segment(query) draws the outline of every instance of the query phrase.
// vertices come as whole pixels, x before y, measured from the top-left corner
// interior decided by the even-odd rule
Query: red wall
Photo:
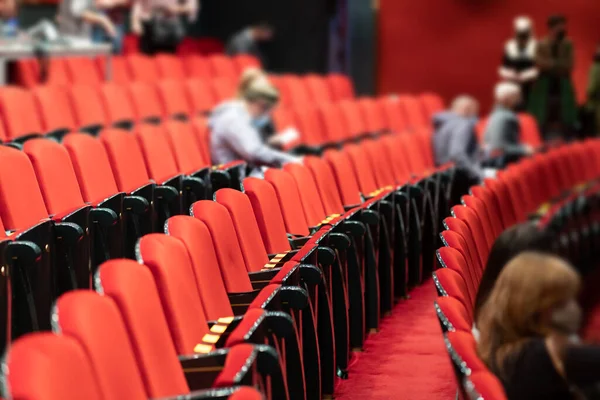
[[[576,47],[576,67],[574,78],[580,99],[584,98],[588,68],[597,44],[600,40],[600,0],[380,0],[379,25],[379,47],[378,86],[380,93],[399,92],[416,92],[431,90],[440,93],[447,100],[460,93],[467,93],[477,96],[486,106],[491,103],[493,86],[497,79],[497,70],[502,54],[503,44],[512,33],[512,21],[515,16],[525,14],[534,19],[537,35],[542,35],[546,33],[545,20],[550,13],[564,13],[569,19],[568,32]]]

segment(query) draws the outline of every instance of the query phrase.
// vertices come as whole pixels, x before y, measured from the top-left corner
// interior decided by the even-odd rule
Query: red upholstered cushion
[[[448,340],[451,345],[452,349],[460,358],[472,372],[481,371],[486,371],[487,369],[485,365],[478,355],[476,342],[473,336],[470,332],[448,332],[447,335]]]
[[[0,159],[7,168],[0,168],[0,216],[8,230],[28,228],[38,223],[49,216],[41,193],[37,183],[35,173],[30,161],[25,153],[11,147],[0,146]]]
[[[253,370],[247,370],[253,362],[254,346],[250,344],[239,344],[230,348],[229,352],[226,359],[224,367],[221,372],[215,380],[212,387],[225,387],[239,384],[238,380],[240,372],[246,372],[251,374]]]
[[[77,399],[98,400],[102,398],[92,370],[85,353],[75,340],[66,336],[52,334],[48,332],[28,335],[21,338],[13,344],[7,355],[6,366],[10,373],[7,377],[7,386],[10,393],[10,398],[21,399],[73,400]],[[76,386],[72,382],[77,382]]]
[[[235,329],[229,336],[225,344],[226,347],[230,347],[239,344],[245,343],[248,332],[252,331],[255,324],[259,323],[262,318],[264,317],[265,311],[260,308],[249,308],[244,315],[242,320]]]
[[[437,280],[436,285],[438,282],[446,295],[454,298],[460,301],[469,312],[473,309],[468,298],[466,285],[462,277],[457,272],[447,268],[443,268],[436,271],[434,276]]]
[[[480,398],[488,400],[506,400],[507,398],[502,385],[500,381],[490,372],[479,371],[472,374],[469,379],[473,385],[473,389],[476,394],[473,398]]]
[[[230,396],[229,395],[229,400],[262,400],[266,398],[257,390],[250,387],[244,386],[246,387],[242,387]]]
[[[470,332],[472,328],[472,320],[468,312],[460,301],[451,297],[437,297],[436,302],[438,307],[438,311],[450,322],[455,330],[460,331]]]
[[[248,309],[256,308],[263,309],[268,303],[277,293],[281,286],[277,284],[270,284],[262,289],[257,295],[250,305]]]
[[[282,266],[276,276],[271,279],[270,283],[273,284],[283,284],[289,275],[294,272],[298,265],[298,263],[294,261],[288,261]]]
[[[102,391],[103,395],[112,398],[142,399],[145,395],[145,389],[138,367],[134,351],[129,339],[123,320],[115,303],[110,297],[100,295],[90,290],[69,291],[58,299],[56,307],[61,334],[76,338],[87,353],[95,375]],[[115,357],[119,357],[119,363],[114,363]]]

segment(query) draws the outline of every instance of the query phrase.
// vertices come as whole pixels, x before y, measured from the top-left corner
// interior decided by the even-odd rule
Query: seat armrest
[[[269,261],[270,260],[272,260],[277,257],[281,259],[279,262],[284,263],[288,261],[293,258],[293,256],[297,254],[299,250],[295,249],[293,250],[287,251],[286,253],[268,254]],[[280,256],[284,255],[283,256],[283,257]]]
[[[296,310],[300,310],[304,309],[308,306],[309,302],[309,296],[307,292],[304,288],[297,286],[285,286],[280,288],[279,292],[281,300],[284,303],[289,307]]]
[[[362,222],[367,225],[374,226],[378,224],[380,220],[380,217],[378,212],[374,210],[367,209],[363,209],[360,214],[361,222]]]
[[[288,234],[288,239],[293,249],[296,249],[303,246],[304,245],[311,239],[311,236],[295,237],[292,236]]]
[[[155,194],[157,198],[169,203],[179,195],[178,191],[173,187],[169,186],[161,185],[157,185],[155,188]]]
[[[308,285],[316,285],[321,282],[323,278],[323,274],[321,270],[317,266],[310,264],[300,264],[299,266],[301,279]]]
[[[185,176],[183,179],[183,187],[188,191],[194,193],[197,199],[207,199],[207,183],[200,178],[192,176]]]
[[[16,260],[25,265],[33,265],[41,255],[41,250],[38,245],[33,242],[27,241],[11,241],[7,246],[5,252],[5,256],[6,260],[10,263]]]
[[[248,273],[253,286],[255,283],[260,284],[271,284],[294,285],[299,284],[300,278],[298,267],[298,264],[294,262],[281,262],[276,264],[268,263],[262,271]]]
[[[61,238],[68,246],[74,246],[80,241],[84,234],[82,227],[76,224],[68,222],[58,222],[54,224],[57,236]]]
[[[210,174],[210,178],[212,186],[214,192],[220,189],[225,188],[230,188],[232,184],[230,175],[227,171],[223,170],[212,170]]]
[[[344,250],[348,249],[351,245],[351,239],[346,235],[347,234],[334,232],[328,235],[329,239],[329,244],[330,244],[335,248],[338,250]]]
[[[195,354],[179,356],[180,363],[185,375],[186,380],[191,390],[198,390],[212,387],[215,381],[224,368],[231,349],[226,348],[224,349],[219,349],[203,354]]]
[[[354,209],[361,206],[359,205],[361,204],[355,204],[351,205],[344,205],[344,211],[347,212]]]
[[[325,149],[323,146],[311,145],[302,144],[295,146],[289,150],[290,153],[296,155],[310,155],[321,156]]]
[[[194,390],[187,394],[168,397],[154,398],[150,400],[153,400],[221,400],[226,400],[244,386],[231,386],[229,387],[210,388],[201,390]]]
[[[216,166],[213,169],[227,172],[229,176],[229,187],[238,190],[242,188],[242,182],[246,174],[246,169],[247,165],[246,162],[239,160]]]
[[[344,220],[340,225],[345,232],[346,233],[352,235],[352,237],[357,238],[363,237],[366,232],[366,225],[359,221]]]
[[[141,215],[145,213],[149,209],[150,205],[147,199],[139,196],[128,195],[124,197],[123,205],[125,210],[129,211],[136,215]]]
[[[112,226],[117,223],[118,219],[118,215],[114,210],[107,208],[99,207],[90,209],[90,218],[93,223],[97,223],[100,227],[105,228]]]
[[[336,258],[336,254],[335,251],[328,247],[324,246],[319,246],[317,250],[318,256],[318,262],[320,266],[325,267],[330,266],[334,263]]]
[[[228,293],[228,297],[235,315],[240,315],[244,313],[255,299],[261,290],[259,289],[247,292]]]

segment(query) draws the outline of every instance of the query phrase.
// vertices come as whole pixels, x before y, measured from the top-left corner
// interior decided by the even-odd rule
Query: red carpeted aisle
[[[451,365],[444,347],[443,339],[439,324],[433,308],[436,292],[431,280],[411,292],[411,299],[402,302],[396,306],[392,316],[383,320],[380,332],[370,336],[365,346],[364,352],[359,354],[359,358],[350,368],[350,378],[339,385],[336,395],[336,399],[350,400],[367,399],[375,400],[382,399],[438,400],[455,399],[456,388]]]

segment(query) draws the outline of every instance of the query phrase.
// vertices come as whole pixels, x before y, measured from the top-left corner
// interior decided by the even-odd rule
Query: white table
[[[75,43],[47,43],[43,45],[44,49],[49,57],[75,57],[73,56],[87,57],[106,56],[106,79],[110,81],[111,75],[111,62],[112,46],[109,44],[102,44],[87,42],[77,42]],[[25,58],[35,57],[36,47],[32,42],[20,41],[0,40],[0,86],[7,84],[8,62],[15,61]]]

